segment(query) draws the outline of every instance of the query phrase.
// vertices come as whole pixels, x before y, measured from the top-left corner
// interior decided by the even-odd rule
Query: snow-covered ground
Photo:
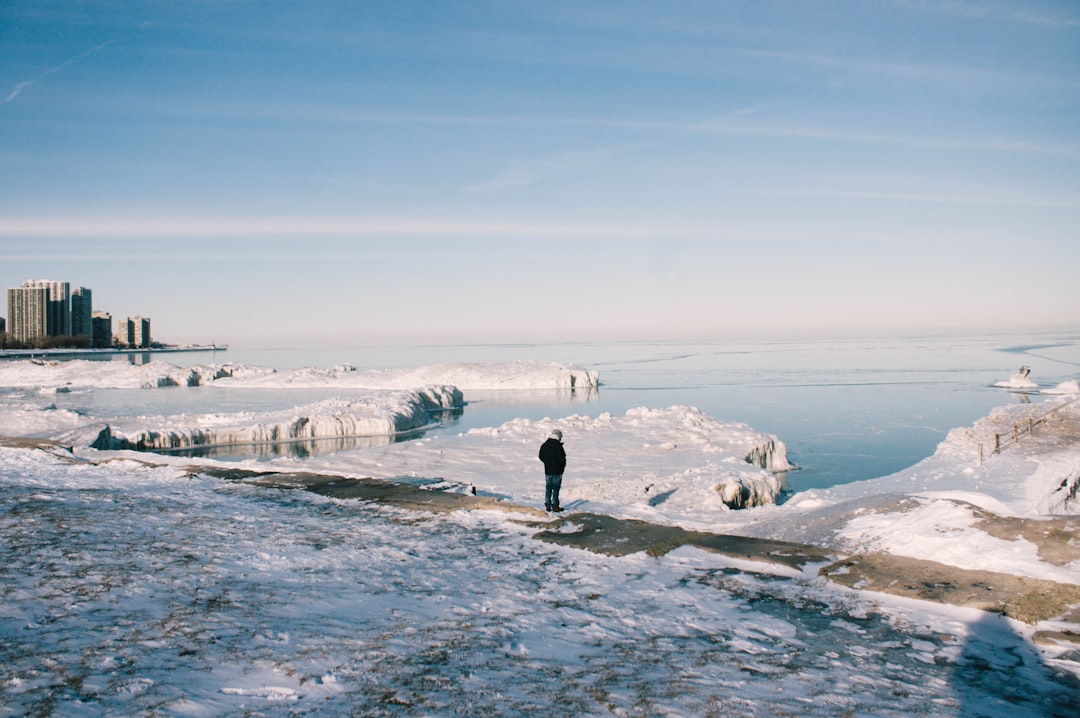
[[[809,543],[843,554],[873,552],[1078,585],[1080,562],[1066,537],[1053,554],[1036,535],[1003,533],[992,520],[1062,521],[1075,514],[1080,485],[1080,404],[1065,385],[1044,401],[1001,409],[972,427],[955,429],[931,458],[890,477],[793,495],[776,505],[777,471],[788,467],[782,440],[683,406],[527,421],[313,456],[230,463],[91,446],[107,424],[113,436],[165,428],[275,426],[293,416],[348,416],[391,422],[397,414],[444,408],[409,397],[429,386],[472,389],[589,390],[597,375],[565,365],[447,365],[395,372],[359,372],[349,367],[281,372],[236,366],[181,370],[164,365],[0,363],[0,387],[19,387],[0,408],[0,435],[55,439],[74,448],[0,447],[0,714],[110,715],[140,713],[179,715],[511,715],[555,711],[580,715],[1074,715],[1080,711],[1080,649],[1068,642],[1035,647],[1033,635],[1076,628],[1072,620],[1052,619],[1030,626],[986,612],[847,589],[818,575],[816,565],[800,570],[728,557],[685,546],[662,555],[605,556],[532,539],[545,522],[526,508],[542,505],[543,475],[535,452],[552,427],[562,429],[569,459],[562,500],[573,509],[699,530]],[[181,417],[138,415],[106,421],[28,400],[26,393],[169,386],[235,391],[251,387],[371,389],[371,400],[305,404],[296,411]],[[220,478],[222,468],[438,481],[448,490],[498,497],[522,507],[508,513],[474,508],[438,515]],[[764,505],[733,511],[734,493]],[[574,532],[573,513],[551,529]]]
[[[431,384],[451,384],[463,390],[582,389],[596,388],[598,381],[598,373],[567,364],[525,361],[502,363],[467,363],[424,366],[408,369],[359,370],[352,364],[343,364],[330,368],[310,367],[278,371],[271,368],[231,363],[179,367],[163,361],[154,361],[139,365],[116,361],[64,360],[35,359],[20,361],[0,361],[0,387],[32,387],[47,390],[69,390],[88,387],[145,388],[184,386],[190,387],[213,384],[235,388],[309,388],[330,386],[341,389],[408,389]]]

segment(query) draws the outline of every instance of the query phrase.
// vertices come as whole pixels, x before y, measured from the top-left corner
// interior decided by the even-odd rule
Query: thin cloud
[[[16,84],[13,89],[2,102],[7,103],[13,100],[26,88],[34,84],[34,81],[24,81]]]
[[[1049,14],[1023,5],[1016,6],[999,3],[993,3],[982,0],[975,2],[957,1],[928,3],[923,0],[893,0],[894,5],[918,12],[939,14],[949,16],[983,20],[994,19],[1037,25],[1067,28],[1080,27],[1080,18]]]
[[[4,104],[9,103],[18,97],[25,90],[31,87],[50,75],[54,75],[71,66],[83,61],[93,55],[111,45],[114,41],[106,41],[83,52],[78,55],[67,60],[60,64],[42,71],[36,78],[19,82],[15,86],[2,102]]]
[[[484,238],[579,237],[612,238],[656,235],[656,229],[584,224],[573,225],[518,222],[493,222],[458,220],[420,220],[389,218],[261,217],[223,217],[196,219],[145,218],[82,219],[29,218],[0,220],[0,237],[18,238],[45,237],[112,238],[120,239],[143,238],[215,237],[254,238],[270,236],[337,237],[463,237]],[[664,230],[668,235],[680,233]]]
[[[779,108],[774,104],[755,104],[737,108],[712,117],[699,119],[666,119],[540,115],[467,115],[366,112],[325,105],[221,101],[213,103],[189,103],[181,101],[142,102],[138,111],[164,115],[237,120],[249,119],[263,121],[271,118],[290,122],[303,121],[331,125],[404,125],[454,127],[522,128],[555,130],[592,128],[646,133],[701,134],[837,141],[862,144],[893,145],[926,149],[1020,153],[1072,157],[1080,156],[1080,144],[1052,144],[1017,138],[965,138],[864,132],[819,125],[779,124],[769,121],[768,112]],[[535,167],[507,169],[505,180],[508,185],[528,183]]]
[[[468,186],[465,191],[480,192],[494,191],[531,185],[574,170],[594,165],[610,158],[627,154],[650,145],[652,143],[632,143],[622,145],[559,153],[545,159],[533,163],[507,169],[494,178]]]
[[[1004,206],[1059,209],[1080,209],[1080,201],[1019,197],[1003,197],[925,193],[914,193],[856,190],[797,190],[760,190],[753,193],[760,195],[802,197],[833,199],[877,200],[917,203],[974,206]]]
[[[1080,156],[1080,146],[1068,144],[1048,144],[1024,140],[1000,139],[964,139],[945,137],[923,136],[838,130],[826,127],[793,125],[768,125],[762,124],[748,125],[725,123],[703,123],[695,126],[701,131],[734,136],[755,136],[794,139],[813,139],[862,144],[893,145],[925,149],[1022,153],[1062,156]]]

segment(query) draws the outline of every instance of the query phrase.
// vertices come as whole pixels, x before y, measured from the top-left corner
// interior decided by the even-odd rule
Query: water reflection
[[[190,447],[179,449],[167,449],[147,450],[156,453],[188,457],[209,458],[228,461],[257,460],[269,460],[281,458],[303,459],[345,451],[380,447],[421,438],[432,429],[455,424],[463,414],[463,407],[431,413],[433,424],[417,430],[390,435],[349,436],[256,443]]]
[[[340,437],[321,439],[266,443],[209,446],[170,450],[159,450],[153,453],[159,453],[187,457],[210,458],[221,460],[268,460],[282,458],[306,459],[314,456],[330,454],[342,451],[380,447],[421,437],[424,430],[395,435]]]

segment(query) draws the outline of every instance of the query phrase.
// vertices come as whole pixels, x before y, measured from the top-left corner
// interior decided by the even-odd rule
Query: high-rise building
[[[71,320],[70,287],[69,283],[50,280],[33,280],[25,282],[18,288],[8,290],[8,322],[11,326],[11,333],[17,341],[32,341],[41,337],[58,336],[66,336],[71,334]]]
[[[116,336],[116,341],[119,346],[134,346],[134,324],[131,318],[119,319]]]
[[[150,347],[152,342],[150,330],[150,319],[142,317],[135,317],[131,320],[135,323],[134,332],[134,336],[135,340],[134,345],[140,348],[146,348]]]
[[[92,333],[91,336],[91,343],[93,347],[102,348],[106,348],[112,345],[113,334],[111,314],[103,311],[93,310],[91,318]]]
[[[71,326],[70,283],[44,279],[25,282],[22,286],[43,287],[48,289],[46,327],[46,336],[71,336]]]
[[[119,344],[134,348],[146,348],[151,346],[150,319],[142,317],[130,317],[119,322],[118,340]]]
[[[8,325],[8,332],[16,342],[31,342],[36,339],[48,336],[48,320],[49,290],[45,287],[29,286],[25,284],[17,288],[7,289]]]
[[[92,315],[92,292],[89,288],[80,287],[71,292],[71,329],[70,334],[77,337],[84,336],[92,343],[93,336]]]

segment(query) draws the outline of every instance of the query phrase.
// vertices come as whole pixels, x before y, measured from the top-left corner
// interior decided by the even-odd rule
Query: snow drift
[[[543,475],[536,451],[553,428],[562,429],[569,463],[561,492],[564,506],[622,517],[707,528],[715,526],[719,516],[732,510],[774,504],[783,488],[776,473],[790,468],[784,443],[775,436],[759,432],[744,424],[720,421],[691,406],[673,406],[665,409],[635,408],[620,416],[604,413],[595,417],[574,415],[554,420],[516,419],[496,427],[478,428],[456,436],[440,435],[348,454],[313,457],[304,463],[312,470],[394,480],[403,477],[441,478],[475,488],[481,494],[503,497],[526,504],[543,506]]]
[[[1007,380],[994,383],[996,387],[1018,390],[1026,390],[1037,389],[1039,385],[1034,380],[1030,379],[1030,367],[1022,366]]]
[[[524,361],[504,363],[470,363],[423,366],[409,369],[360,370],[350,363],[328,368],[307,368],[278,371],[270,368],[240,364],[200,365],[182,368],[160,361],[137,365],[116,361],[95,361],[85,360],[53,361],[35,360],[0,362],[0,386],[12,387],[75,388],[141,388],[214,386],[238,388],[294,388],[407,389],[434,384],[451,384],[461,389],[504,390],[536,389],[595,390],[599,382],[598,373],[565,363]]]

